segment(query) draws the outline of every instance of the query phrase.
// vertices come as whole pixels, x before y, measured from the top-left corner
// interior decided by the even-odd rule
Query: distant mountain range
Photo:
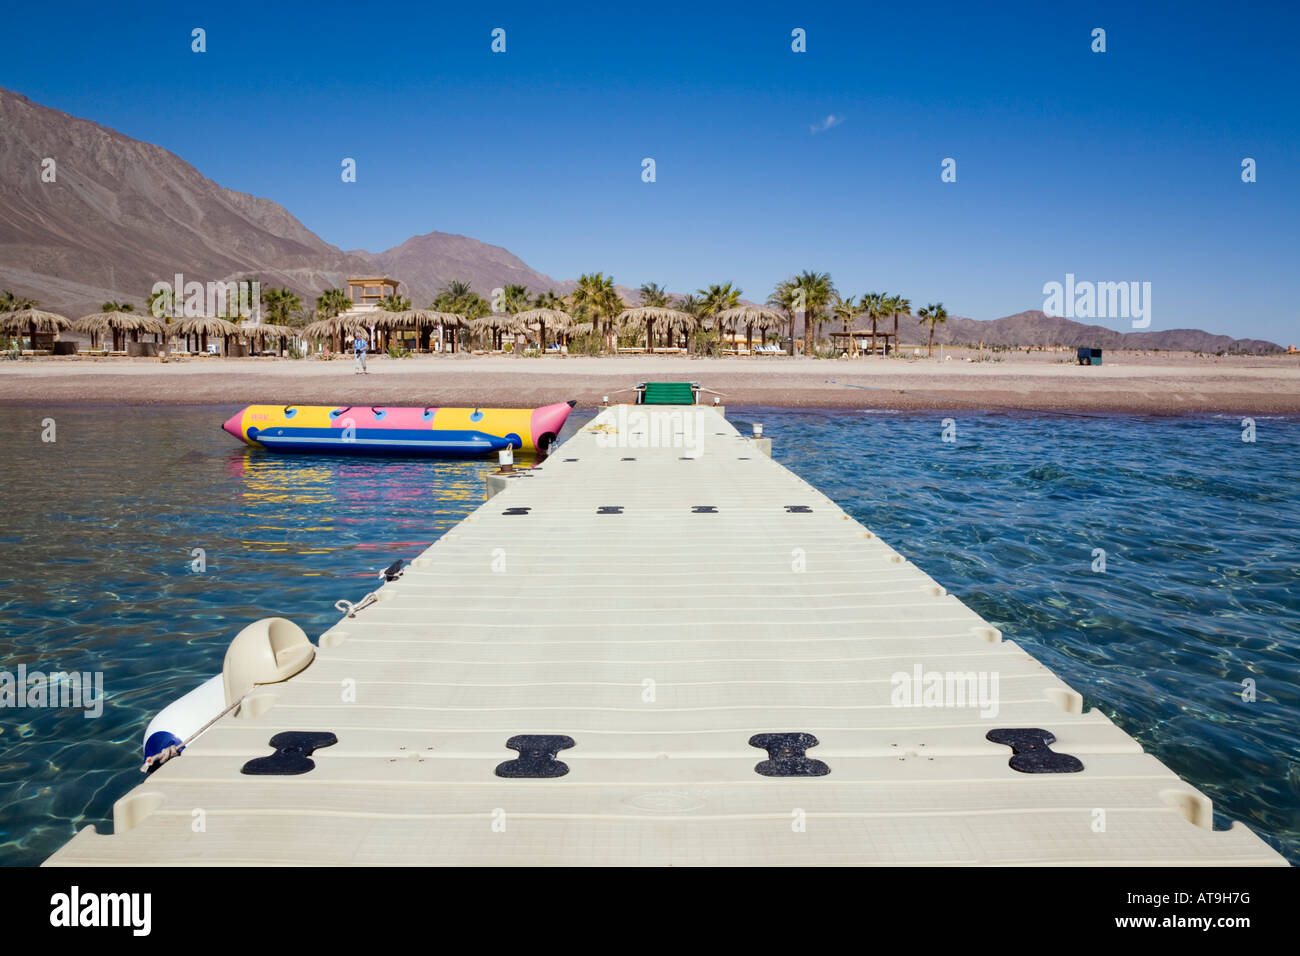
[[[1255,339],[1239,339],[1192,329],[1132,332],[1121,332],[1104,327],[1082,323],[1032,310],[994,320],[980,320],[951,316],[935,329],[935,342],[945,344],[1025,347],[1034,346],[1084,346],[1107,349],[1132,349],[1215,352],[1219,351],[1272,352],[1282,350],[1276,343]],[[929,328],[914,317],[902,317],[899,328],[900,340],[906,345],[928,342]],[[878,324],[880,330],[893,330],[892,318]]]
[[[463,236],[437,232],[411,238],[386,252],[343,251],[323,241],[277,203],[219,186],[174,154],[91,122],[36,104],[19,94],[0,88],[0,287],[37,299],[43,307],[75,316],[98,310],[103,300],[129,300],[141,308],[152,285],[179,273],[202,282],[256,277],[265,286],[289,286],[309,303],[325,288],[343,286],[349,276],[382,273],[402,282],[401,293],[424,307],[449,280],[461,278],[486,297],[494,287],[519,283],[534,292],[572,290],[574,280],[556,280],[533,269],[505,249]],[[1265,351],[1279,350],[1274,343],[1187,330],[1122,333],[1029,311],[991,321],[954,317],[936,330],[936,342],[996,345],[1087,345],[1098,347]],[[899,326],[905,344],[925,341],[929,333],[913,318],[904,318]],[[43,181],[43,161],[54,160],[54,182]],[[637,302],[633,289],[618,286],[626,301]],[[892,330],[892,319],[879,326]]]

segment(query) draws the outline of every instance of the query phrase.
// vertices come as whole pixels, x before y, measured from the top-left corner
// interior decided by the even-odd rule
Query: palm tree
[[[464,317],[466,324],[476,319],[492,314],[491,302],[475,292],[471,291],[456,300],[456,312]],[[480,345],[483,344],[480,336]]]
[[[489,302],[477,293],[472,292],[457,301],[459,313],[463,315],[467,321],[491,314],[491,307]]]
[[[787,279],[777,284],[774,290],[769,296],[766,302],[768,306],[785,312],[789,329],[790,346],[788,354],[794,356],[794,340],[796,316],[795,295],[793,279]]]
[[[742,290],[734,288],[731,281],[721,285],[713,284],[706,289],[696,290],[701,299],[699,317],[707,318],[738,305]],[[717,328],[720,337],[725,335],[728,330],[721,328]]]
[[[888,312],[893,315],[894,323],[894,347],[896,351],[899,344],[899,318],[900,314],[910,314],[911,304],[910,300],[900,295],[894,295],[888,301]]]
[[[528,296],[528,291],[526,287],[518,284],[506,284],[502,290],[503,312],[514,316],[527,308],[529,303]]]
[[[469,300],[476,295],[469,284],[461,280],[452,279],[440,290],[433,302],[431,308],[440,311],[457,312],[460,304]]]
[[[511,316],[516,315],[529,307],[529,300],[528,291],[525,286],[517,284],[508,284],[501,288],[500,311]],[[493,331],[494,348],[499,350],[504,347],[503,342],[506,332],[506,328],[498,328]]]
[[[861,307],[855,303],[854,296],[841,297],[837,294],[831,308],[832,313],[842,321],[842,332],[848,333],[856,315],[862,311]],[[856,355],[856,335],[848,335],[846,348],[850,355]]]
[[[698,318],[700,316],[703,305],[701,298],[694,294],[688,294],[678,298],[673,307],[680,311],[684,312]]]
[[[12,311],[19,311],[25,309],[33,309],[38,307],[38,302],[34,299],[18,296],[7,289],[0,293],[0,314]],[[17,348],[21,349],[22,340],[20,331],[14,337],[17,342]],[[5,336],[7,342],[9,337]]]
[[[331,319],[342,313],[350,310],[354,305],[346,290],[339,288],[328,288],[317,297],[315,304],[315,311],[320,319]],[[340,330],[334,334],[331,348],[338,352],[342,352],[342,331]]]
[[[293,311],[300,308],[302,304],[300,297],[287,288],[269,288],[262,291],[261,300],[267,306],[268,314],[268,321],[273,324],[285,324]]]
[[[934,338],[935,326],[946,322],[948,315],[942,303],[928,305],[916,313],[923,323],[928,323],[930,327],[928,357],[932,357]]]
[[[566,304],[564,298],[558,294],[552,289],[548,289],[547,291],[540,293],[533,299],[533,308],[545,308],[563,311]]]
[[[662,287],[655,283],[645,283],[640,286],[639,291],[642,306],[653,307],[668,308],[669,303],[668,295]]]
[[[9,290],[5,289],[0,295],[0,313],[38,307],[38,302],[33,299],[17,296]],[[102,311],[110,311],[106,309]]]
[[[233,293],[227,292],[223,294],[223,300],[222,312],[218,315],[236,323],[249,317],[252,313],[252,308],[255,290],[260,288],[260,281],[241,279],[233,282],[235,289]]]
[[[612,277],[607,277],[599,273],[581,275],[571,297],[577,315],[593,322],[593,328],[603,330],[606,347],[610,347],[609,337],[612,326],[612,319],[623,310],[624,304],[614,288]]]
[[[492,313],[491,303],[476,292],[471,291],[456,300],[456,312],[464,317],[467,323]]]
[[[436,295],[430,306],[432,310],[460,315],[467,322],[490,313],[490,306],[482,297],[475,293],[469,283],[453,278]],[[460,330],[452,331],[451,343],[453,353],[457,349]]]
[[[658,283],[649,282],[641,284],[638,291],[642,307],[651,308],[670,308],[670,300],[667,292]],[[654,320],[646,320],[646,352],[652,352],[654,348],[654,338],[655,324]]]
[[[294,311],[290,318],[281,324],[293,328],[302,328],[321,318],[325,317],[317,310],[306,309],[305,307],[300,307]]]
[[[316,311],[321,318],[332,318],[352,308],[352,302],[346,290],[339,288],[328,288],[316,300]]]
[[[878,322],[887,314],[886,303],[888,298],[885,294],[873,292],[866,294],[862,297],[862,307],[872,326],[871,333],[872,337],[871,354],[875,355]]]
[[[707,317],[738,305],[742,290],[733,288],[731,281],[721,285],[713,284],[706,289],[697,290],[697,295],[701,296],[701,315]]]
[[[169,289],[149,293],[146,302],[146,311],[154,317],[165,320],[169,325],[171,320],[175,315],[175,303],[173,294]]]
[[[817,325],[826,320],[825,311],[837,292],[829,274],[806,270],[788,281],[787,293],[790,303],[787,308],[793,315],[802,312],[804,319],[805,355],[811,354]],[[783,288],[779,285],[778,292]]]

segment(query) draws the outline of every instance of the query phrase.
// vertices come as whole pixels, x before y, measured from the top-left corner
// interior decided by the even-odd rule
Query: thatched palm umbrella
[[[353,334],[368,328],[366,321],[362,317],[341,314],[318,320],[304,327],[301,333],[305,339],[329,341],[337,352],[343,351],[342,339],[344,335]]]
[[[208,336],[219,337],[223,339],[223,354],[229,355],[229,338],[242,334],[240,326],[225,319],[207,316],[182,318],[171,325],[170,330],[173,335],[189,336],[194,335],[199,339],[201,348],[206,350],[206,341]]]
[[[679,312],[669,320],[664,323],[666,329],[670,334],[670,341],[680,335],[681,347],[685,349],[688,345],[687,333],[701,327],[701,321],[699,317],[686,312]]]
[[[35,308],[27,308],[0,314],[0,329],[7,333],[20,335],[26,330],[34,350],[35,344],[36,331],[57,333],[71,326],[71,322],[64,316]]]
[[[486,332],[490,332],[492,336],[493,348],[499,350],[501,333],[509,329],[513,322],[513,317],[503,313],[490,313],[468,322],[468,328],[481,335]]]
[[[548,326],[554,330],[560,331],[571,327],[574,323],[573,317],[568,313],[560,310],[549,308],[536,308],[519,313],[515,318],[526,326],[535,326],[540,329],[539,341],[542,352],[546,350],[546,330]]]
[[[106,333],[112,333],[113,351],[119,351],[119,338],[124,338],[126,333],[133,333],[133,341],[140,332],[157,336],[166,334],[167,328],[164,322],[151,316],[116,310],[85,315],[71,323],[72,330],[91,336],[92,347],[98,348],[100,336]]]
[[[279,356],[284,354],[286,342],[301,331],[295,327],[274,322],[266,322],[250,325],[240,326],[240,331],[252,341],[257,341],[259,353],[264,347],[267,339],[274,339],[277,343],[277,349]]]
[[[738,328],[742,326],[746,328],[746,348],[752,353],[753,349],[752,338],[753,329],[757,328],[761,331],[780,326],[786,321],[776,310],[754,305],[742,305],[718,312],[714,317],[720,326],[731,324]]]
[[[495,331],[498,326],[497,321],[493,315],[486,315],[469,320],[465,326],[470,332],[475,334],[478,338],[477,344],[479,348],[482,348],[484,343],[483,338],[484,334],[490,332],[495,336]]]
[[[626,310],[619,314],[618,320],[621,324],[630,325],[645,323],[646,333],[646,352],[653,352],[653,336],[655,324],[661,323],[664,329],[674,332],[692,329],[697,326],[697,320],[687,312],[661,307],[644,306]]]
[[[515,348],[519,336],[525,336],[525,341],[536,325],[521,319],[519,314],[512,314],[500,334],[501,348],[505,350],[505,336],[509,336],[511,340],[511,350]]]

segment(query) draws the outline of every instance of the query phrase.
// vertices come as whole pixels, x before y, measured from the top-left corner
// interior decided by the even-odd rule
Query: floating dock
[[[648,864],[1285,865],[1283,858],[1241,823],[1215,832],[1209,802],[1052,673],[828,498],[765,455],[765,440],[741,435],[712,407],[606,408],[538,468],[493,480],[500,491],[376,592],[378,598],[322,635],[313,661],[290,680],[264,685],[116,803],[112,836],[85,827],[46,865]]]

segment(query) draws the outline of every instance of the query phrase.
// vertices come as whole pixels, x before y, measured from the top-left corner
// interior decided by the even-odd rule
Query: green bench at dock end
[[[638,393],[637,404],[648,405],[694,405],[698,403],[699,383],[677,382],[645,382],[637,384],[636,388]]]

